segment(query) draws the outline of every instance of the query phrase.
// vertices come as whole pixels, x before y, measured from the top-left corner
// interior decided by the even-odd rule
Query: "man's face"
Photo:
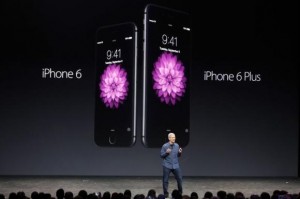
[[[175,143],[176,138],[174,134],[172,134],[169,136],[169,140],[171,144]]]

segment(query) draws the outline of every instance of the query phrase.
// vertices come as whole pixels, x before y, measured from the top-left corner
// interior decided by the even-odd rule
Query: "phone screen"
[[[135,143],[136,135],[136,83],[136,53],[137,31],[136,26],[132,23],[124,23],[122,24],[114,25],[98,28],[96,35],[96,73],[95,96],[95,119],[94,138],[97,145],[102,146],[116,146],[124,147],[131,146]]]
[[[183,147],[188,144],[190,131],[189,122],[190,86],[190,77],[189,73],[190,69],[191,41],[191,31],[188,13],[153,5],[149,5],[145,8],[144,25],[144,65],[143,122],[143,143],[148,147],[161,147],[163,143],[167,141],[167,134],[170,132],[175,132],[178,143]]]

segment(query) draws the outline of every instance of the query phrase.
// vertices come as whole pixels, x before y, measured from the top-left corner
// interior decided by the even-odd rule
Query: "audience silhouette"
[[[127,189],[122,193],[113,192],[112,195],[109,191],[105,191],[102,196],[100,192],[93,193],[89,193],[83,189],[79,191],[75,198],[73,192],[69,191],[65,192],[63,188],[59,188],[56,192],[56,197],[52,197],[50,193],[48,193],[33,191],[30,196],[31,197],[26,196],[25,192],[21,191],[17,192],[18,193],[12,192],[10,193],[7,199],[132,199],[132,193],[131,190]],[[224,190],[218,190],[215,196],[211,191],[206,191],[202,199],[300,199],[300,193],[289,193],[285,190],[274,190],[271,195],[269,192],[255,193],[251,194],[249,198],[246,198],[242,192],[228,193]],[[160,194],[156,195],[156,191],[150,188],[146,196],[143,193],[134,195],[133,199],[166,199],[164,194]],[[171,199],[199,199],[197,192],[193,192],[189,195],[183,195],[176,189],[172,190]],[[0,199],[6,199],[4,194],[0,193]]]

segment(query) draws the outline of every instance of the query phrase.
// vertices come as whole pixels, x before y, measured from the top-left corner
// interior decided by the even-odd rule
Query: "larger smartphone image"
[[[135,143],[136,137],[136,82],[137,42],[137,29],[135,23],[124,23],[98,28],[96,36],[96,74],[95,97],[95,114],[94,137],[95,143],[100,146],[115,147],[127,147],[131,146]]]
[[[189,73],[190,69],[191,41],[191,32],[189,14],[187,13],[151,4],[146,6],[144,16],[144,56],[143,109],[142,138],[143,142],[146,147],[161,147],[164,142],[168,141],[167,136],[170,131],[176,134],[176,141],[184,148],[189,142],[190,130],[190,77]]]

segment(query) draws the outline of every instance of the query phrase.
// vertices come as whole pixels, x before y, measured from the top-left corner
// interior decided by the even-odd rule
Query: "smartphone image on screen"
[[[167,136],[170,131],[176,133],[176,140],[182,148],[189,143],[190,127],[190,77],[189,73],[190,69],[191,41],[191,32],[189,14],[184,12],[150,4],[146,6],[144,16],[144,52],[143,97],[143,109],[142,138],[143,144],[147,147],[160,147],[168,140]]]
[[[100,146],[115,147],[129,147],[134,145],[136,138],[136,82],[137,42],[137,28],[134,23],[128,22],[130,23],[125,23],[101,27],[97,30],[96,37],[96,68],[95,103],[95,114],[94,137],[95,143]]]

